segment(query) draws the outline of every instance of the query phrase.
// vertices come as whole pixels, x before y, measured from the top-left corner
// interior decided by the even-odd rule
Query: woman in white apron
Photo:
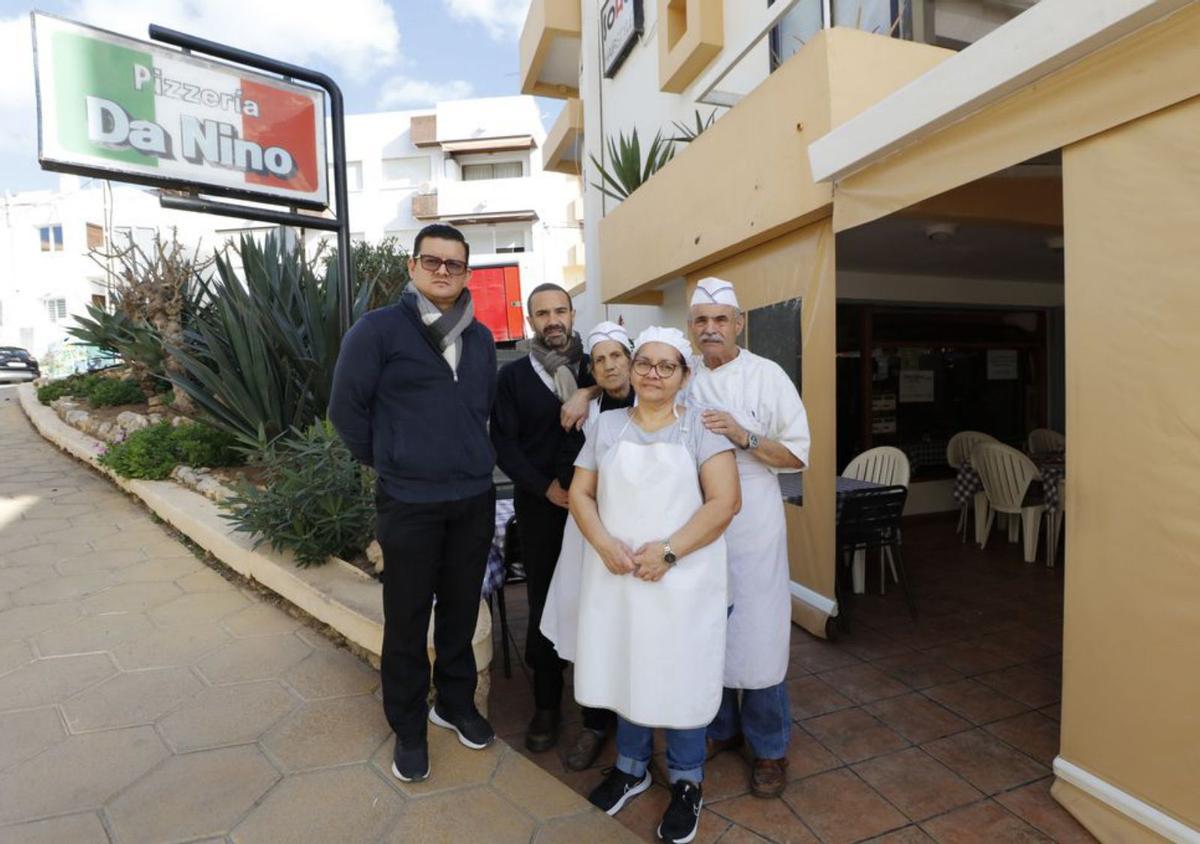
[[[727,562],[722,534],[741,504],[736,465],[729,441],[704,429],[696,411],[678,408],[676,398],[687,377],[688,340],[678,329],[649,328],[635,342],[632,381],[638,403],[634,409],[608,411],[591,420],[570,491],[571,512],[587,542],[581,581],[574,692],[581,705],[614,710],[618,716],[616,765],[588,799],[611,816],[649,786],[654,727],[666,728],[667,762],[673,796],[657,832],[661,839],[687,843],[695,836],[700,815],[706,728],[721,703],[727,609]]]
[[[540,624],[541,633],[552,643],[561,659],[575,661],[580,587],[585,541],[574,519],[568,515],[559,556],[550,585]],[[591,373],[602,393],[589,405],[589,416],[594,418],[604,411],[632,407],[635,401],[630,379],[632,343],[624,327],[605,320],[590,330],[584,340]],[[614,715],[610,710],[582,707],[582,728],[564,759],[564,765],[568,770],[583,771],[594,764],[615,724]],[[583,431],[572,431],[564,439],[559,474],[560,486],[570,489],[574,473],[574,462],[585,441]]]

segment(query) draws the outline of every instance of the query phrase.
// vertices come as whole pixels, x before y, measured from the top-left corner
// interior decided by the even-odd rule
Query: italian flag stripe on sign
[[[258,105],[258,117],[242,114],[243,137],[261,144],[264,148],[284,142],[294,161],[294,168],[290,177],[282,179],[269,174],[246,173],[246,182],[313,192],[318,186],[318,166],[313,127],[318,125],[312,100],[305,96],[247,79],[242,79],[243,99],[255,101]]]

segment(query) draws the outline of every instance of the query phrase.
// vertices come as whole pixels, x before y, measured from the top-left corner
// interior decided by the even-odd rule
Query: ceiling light
[[[958,227],[956,223],[950,223],[931,223],[925,227],[925,234],[929,240],[937,242],[942,242],[950,240],[955,236]]]

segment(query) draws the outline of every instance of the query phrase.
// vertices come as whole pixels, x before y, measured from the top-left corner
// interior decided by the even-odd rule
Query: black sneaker
[[[606,778],[589,794],[588,798],[591,803],[611,816],[616,815],[629,800],[648,789],[651,784],[651,776],[648,769],[641,778],[626,773],[614,767],[605,771]]]
[[[437,726],[452,730],[456,733],[461,744],[473,750],[481,750],[490,745],[495,739],[495,733],[488,721],[472,707],[470,714],[464,717],[453,717],[439,712],[437,704],[429,710],[429,721]]]
[[[407,746],[401,744],[398,737],[395,742],[392,771],[397,778],[405,782],[422,782],[428,778],[430,771],[430,763],[427,743],[424,738]]]
[[[703,803],[701,785],[681,779],[672,786],[672,797],[657,831],[659,838],[672,844],[685,844],[692,841],[698,829],[700,814]]]

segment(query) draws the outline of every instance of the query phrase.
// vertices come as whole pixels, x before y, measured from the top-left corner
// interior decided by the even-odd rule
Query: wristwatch
[[[669,540],[663,541],[663,556],[664,562],[668,565],[674,565],[677,560],[677,556],[672,549]]]
[[[746,446],[744,446],[744,450],[750,451],[756,449],[759,445],[760,440],[757,434],[749,433]]]

